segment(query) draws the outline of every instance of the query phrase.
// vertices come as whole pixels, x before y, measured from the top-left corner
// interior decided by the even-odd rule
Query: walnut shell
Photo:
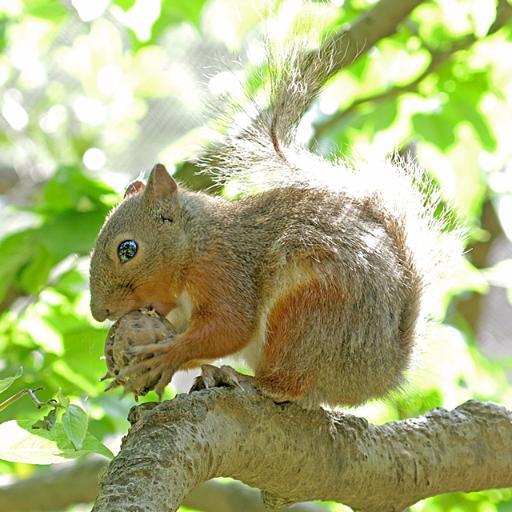
[[[169,321],[152,310],[142,309],[128,313],[115,322],[109,331],[105,345],[105,358],[109,373],[104,378],[111,378],[115,379],[106,389],[110,389],[120,385],[128,392],[133,392],[136,397],[143,395],[155,387],[158,377],[151,378],[149,369],[144,369],[124,377],[119,377],[119,372],[127,366],[138,363],[152,356],[152,354],[139,355],[129,353],[129,347],[157,343],[176,334],[176,330]]]

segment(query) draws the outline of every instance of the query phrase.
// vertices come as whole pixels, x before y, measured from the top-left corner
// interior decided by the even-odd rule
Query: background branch
[[[189,492],[198,484],[216,476],[230,476],[291,503],[316,499],[340,501],[362,511],[399,511],[423,498],[446,492],[477,490],[512,486],[512,413],[501,406],[471,401],[452,411],[434,410],[421,417],[377,426],[355,416],[330,414],[321,410],[307,411],[294,404],[278,405],[251,390],[229,389],[212,389],[178,397],[171,401],[135,408],[131,419],[133,425],[118,456],[111,462],[93,512],[111,512],[124,511],[135,505],[142,511],[175,511]]]
[[[393,34],[414,8],[425,0],[381,0],[365,12],[351,25],[347,28],[335,33],[322,44],[321,48],[304,54],[299,63],[297,74],[305,76],[309,75],[305,81],[311,91],[302,99],[305,103],[295,110],[299,113],[305,111],[314,99],[316,94],[331,77],[366,53],[380,40]],[[199,171],[196,161],[186,161],[175,171],[174,176],[192,190],[208,188],[215,191],[215,185],[208,176]],[[273,100],[273,106],[286,102],[288,98],[290,91],[285,87]],[[212,166],[216,161],[216,148],[213,146],[206,150],[205,158]]]
[[[369,103],[379,103],[388,99],[394,98],[404,93],[416,91],[420,83],[428,76],[434,72],[460,52],[469,48],[476,42],[482,40],[471,34],[453,42],[448,48],[439,50],[429,49],[431,56],[430,62],[426,68],[415,78],[407,84],[392,87],[382,92],[361,97],[356,99],[347,107],[324,120],[315,124],[315,135],[314,140],[324,137],[326,133],[346,119],[363,106]],[[509,23],[512,19],[512,7],[504,0],[500,0],[495,21],[491,26],[486,36],[487,37],[495,33]]]
[[[96,498],[98,493],[100,476],[105,470],[108,464],[107,460],[103,458],[93,458],[77,463],[67,463],[54,466],[51,471],[44,473],[39,473],[27,479],[17,481],[11,484],[0,486],[0,512],[53,512],[66,509],[71,506],[82,503],[92,503]],[[184,500],[183,505],[201,511],[210,512],[264,512],[264,508],[258,491],[237,482],[220,482],[211,480],[196,487]],[[326,510],[313,504],[299,504],[291,508],[290,512],[321,512]]]
[[[347,29],[337,33],[325,43],[319,53],[315,53],[321,61],[328,62],[332,55],[335,59],[331,66],[331,71],[325,81],[343,68],[350,64],[373,47],[378,41],[395,33],[399,25],[423,0],[380,0],[375,6],[364,13]]]

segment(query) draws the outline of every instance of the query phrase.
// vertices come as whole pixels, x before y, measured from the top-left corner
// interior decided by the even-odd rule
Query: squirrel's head
[[[91,311],[95,320],[116,319],[130,311],[147,306],[152,307],[165,316],[173,306],[175,293],[173,289],[176,278],[177,263],[182,260],[186,246],[177,184],[160,163],[153,168],[146,186],[141,181],[135,181],[129,186],[121,203],[111,211],[99,234],[91,258],[90,275]]]

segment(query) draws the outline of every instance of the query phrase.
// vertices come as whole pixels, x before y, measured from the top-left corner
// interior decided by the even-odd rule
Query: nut
[[[105,345],[105,356],[108,372],[102,380],[113,378],[106,390],[119,386],[123,386],[125,391],[134,393],[135,397],[145,394],[156,386],[158,377],[151,377],[150,369],[142,369],[127,376],[120,377],[119,372],[126,367],[152,357],[153,354],[134,354],[129,351],[131,347],[156,343],[166,340],[175,335],[176,331],[170,322],[153,310],[141,309],[128,313],[115,322],[109,331]]]

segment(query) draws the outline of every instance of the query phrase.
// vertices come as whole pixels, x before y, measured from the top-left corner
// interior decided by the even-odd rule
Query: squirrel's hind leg
[[[255,372],[255,377],[241,374],[228,366],[217,367],[203,364],[201,376],[197,377],[191,391],[226,386],[243,388],[247,385],[251,385],[276,402],[300,402],[303,407],[314,407],[319,405],[322,397],[317,388],[319,372],[330,371],[325,362],[326,355],[321,352],[322,339],[333,338],[339,319],[339,308],[342,303],[341,292],[335,285],[323,283],[314,276],[311,280],[295,287],[275,301],[267,317],[265,338],[263,345],[261,358]]]
[[[341,291],[331,284],[325,284],[315,277],[309,281],[294,288],[275,302],[268,315],[266,339],[261,360],[256,370],[256,386],[264,393],[278,402],[290,401],[308,404],[317,392],[318,372],[326,371],[321,351],[322,343],[331,334],[334,310],[342,303]]]

